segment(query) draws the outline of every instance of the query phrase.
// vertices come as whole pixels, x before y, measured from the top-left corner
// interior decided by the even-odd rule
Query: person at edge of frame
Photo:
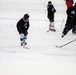
[[[62,37],[64,37],[72,28],[72,33],[75,33],[76,35],[76,2],[73,7],[74,10],[70,13],[72,14],[69,22],[69,19],[68,22],[66,21],[67,22],[64,29],[62,33],[63,33]],[[69,7],[67,11],[70,9]]]

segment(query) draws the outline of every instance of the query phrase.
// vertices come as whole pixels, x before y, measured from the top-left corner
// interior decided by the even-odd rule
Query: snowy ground
[[[56,48],[55,45],[59,45],[59,46],[64,44],[76,38],[76,35],[73,35],[71,32],[71,31],[63,38],[61,38],[62,32],[66,19],[66,14],[65,12],[66,8],[65,4],[63,0],[51,0],[55,6],[55,7],[57,11],[55,15],[55,24],[56,32],[49,32],[47,33],[49,22],[47,18],[47,14],[46,7],[48,0],[28,0],[0,0],[0,75],[76,75],[76,41],[64,47],[60,48]],[[21,17],[23,17],[23,16],[26,12],[30,14],[30,25],[28,37],[27,41],[29,49],[27,49],[20,47],[20,44],[19,35],[16,29],[16,24]],[[63,20],[65,20],[64,21],[63,25],[61,25]]]

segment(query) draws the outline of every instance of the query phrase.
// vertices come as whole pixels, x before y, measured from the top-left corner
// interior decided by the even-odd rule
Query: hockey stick
[[[61,28],[63,24],[65,19],[63,18],[62,22],[60,26],[60,28]]]
[[[56,45],[57,48],[60,48],[65,46],[75,41],[76,41],[76,39],[73,40],[60,46],[58,46]]]

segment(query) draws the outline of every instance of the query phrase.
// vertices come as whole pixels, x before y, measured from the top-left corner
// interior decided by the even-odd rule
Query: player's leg
[[[25,37],[23,33],[21,33],[20,36],[21,46],[23,46],[24,40]]]
[[[51,30],[53,31],[57,31],[55,29],[54,22],[55,21],[51,22]]]

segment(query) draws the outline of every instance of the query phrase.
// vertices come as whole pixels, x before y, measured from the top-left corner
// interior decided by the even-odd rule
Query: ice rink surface
[[[51,0],[53,4],[56,9],[55,20],[55,26],[56,32],[51,32],[51,31],[47,33],[48,28],[49,26],[49,22],[47,18],[47,6],[48,0],[0,0],[0,75],[76,75],[76,41],[73,42],[61,48],[57,48],[55,47],[56,45],[60,46],[72,40],[76,39],[76,35],[72,34],[71,30],[64,38],[61,38],[62,32],[65,25],[66,17],[66,6],[64,0]],[[27,41],[28,45],[27,46],[31,49],[27,49],[20,47],[20,42],[19,37],[20,37],[17,31],[16,26],[17,23],[20,18],[22,18],[25,13],[28,13],[30,16],[30,27],[28,33],[28,37]],[[63,24],[62,22],[63,20]]]

